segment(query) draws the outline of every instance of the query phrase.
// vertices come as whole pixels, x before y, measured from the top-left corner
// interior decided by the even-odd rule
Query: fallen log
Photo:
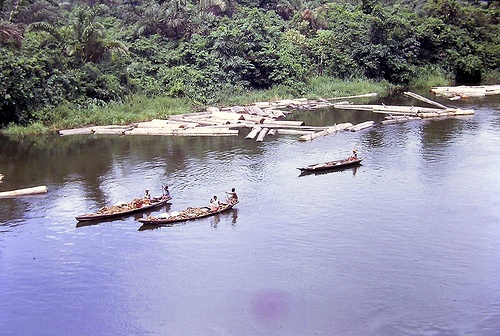
[[[35,195],[40,194],[47,193],[47,187],[45,186],[39,186],[37,187],[33,187],[15,190],[10,191],[0,192],[0,198],[9,198],[23,196]]]

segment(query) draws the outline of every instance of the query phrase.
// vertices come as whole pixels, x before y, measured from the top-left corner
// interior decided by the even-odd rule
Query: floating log
[[[299,136],[299,141],[310,141],[316,139],[316,138],[328,135],[337,133],[338,132],[346,129],[353,126],[352,123],[342,123],[344,124],[339,124],[328,128],[322,131],[316,132],[311,134],[307,134],[300,137]]]
[[[123,135],[125,131],[130,130],[134,128],[133,126],[97,126],[93,128],[94,135],[95,134],[106,134]]]
[[[258,126],[257,127],[253,127],[252,129],[245,138],[246,139],[254,139],[258,134],[261,131],[262,127]]]
[[[276,129],[276,130],[278,134],[295,135],[309,135],[314,133],[314,131],[303,130],[289,129]]]
[[[238,130],[231,130],[227,128],[221,127],[198,127],[196,128],[185,129],[179,128],[175,129],[157,128],[136,128],[131,130],[124,133],[126,135],[162,135],[185,136],[231,136],[239,134]]]
[[[296,127],[297,126],[303,126],[304,124],[304,122],[300,121],[289,121],[281,120],[265,119],[262,124],[266,125],[266,127],[269,125],[277,125],[281,127],[286,126]]]
[[[350,96],[342,97],[328,98],[325,100],[337,100],[344,99],[359,98],[372,97],[376,97],[377,95],[377,93],[367,93],[369,94],[365,94]]]
[[[373,127],[374,125],[374,121],[365,121],[367,122],[360,123],[346,129],[352,132],[358,131],[363,129]]]
[[[417,116],[423,118],[433,118],[442,117],[455,116],[472,115],[475,113],[474,110],[468,109],[470,110],[453,109],[449,109],[441,112],[438,112],[418,113]]]
[[[60,130],[58,131],[59,135],[63,136],[72,135],[91,134],[93,134],[93,127],[83,127],[85,128],[70,129],[64,130]]]
[[[490,85],[486,86],[456,86],[452,87],[450,86],[436,87],[432,87],[430,90],[431,93],[449,98],[450,99],[459,99],[455,97],[465,98],[478,97],[483,97],[489,95],[500,94],[500,85]]]
[[[413,120],[421,120],[421,118],[420,117],[404,116],[398,116],[394,117],[390,116],[392,117],[385,117],[389,119],[387,119],[381,122],[384,125],[392,124],[401,123],[407,122]]]
[[[4,175],[2,174],[0,174],[0,180],[1,182],[4,178]]]
[[[10,191],[0,192],[0,198],[7,198],[23,196],[34,195],[40,194],[47,193],[47,187],[45,186],[39,186],[37,187],[33,187],[15,190]]]
[[[449,108],[441,104],[426,98],[422,96],[415,93],[409,92],[404,92],[404,96],[405,95],[409,97],[417,99],[427,103],[438,107],[442,109],[446,109]]]
[[[265,127],[261,129],[257,137],[256,141],[261,142],[265,139],[264,138],[268,132],[269,130],[269,129]]]

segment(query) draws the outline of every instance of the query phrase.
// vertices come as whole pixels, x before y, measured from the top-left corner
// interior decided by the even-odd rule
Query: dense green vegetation
[[[335,96],[340,94],[372,92],[391,85],[440,85],[449,82],[475,84],[499,83],[500,79],[500,6],[494,1],[428,0],[335,0],[331,1],[247,0],[163,0],[127,1],[115,0],[58,2],[54,0],[0,0],[0,126],[33,124],[34,130],[46,127],[71,127],[93,123],[124,123],[192,110],[205,105],[225,104],[255,100],[304,96]],[[354,88],[346,83],[356,83]]]

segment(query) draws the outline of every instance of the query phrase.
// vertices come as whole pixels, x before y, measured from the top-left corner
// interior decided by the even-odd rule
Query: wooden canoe
[[[309,165],[304,167],[297,168],[303,172],[311,172],[327,170],[340,169],[355,166],[360,164],[363,158],[350,158],[346,159],[338,160],[314,164]]]
[[[172,197],[170,196],[163,196],[147,200],[143,198],[136,199],[131,202],[102,208],[97,212],[81,215],[74,217],[79,221],[92,221],[101,220],[124,216],[129,215],[135,213],[142,212],[160,207],[166,204]]]
[[[208,207],[189,207],[179,212],[173,212],[169,214],[163,214],[155,216],[150,216],[138,220],[144,225],[156,225],[169,224],[173,223],[180,222],[202,218],[215,215],[221,213],[231,210],[239,202],[234,202],[232,203],[221,203],[221,204],[218,210],[212,210]]]

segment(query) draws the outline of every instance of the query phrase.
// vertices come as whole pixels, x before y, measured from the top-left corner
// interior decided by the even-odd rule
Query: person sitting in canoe
[[[228,203],[233,204],[239,203],[238,202],[238,197],[235,191],[235,188],[232,188],[230,192],[226,192],[228,199]]]
[[[210,200],[209,207],[211,211],[218,211],[220,207],[220,203],[218,199],[217,200],[217,196],[212,196],[214,197]]]
[[[349,161],[357,160],[357,151],[355,150],[353,150],[353,155],[348,158]]]

